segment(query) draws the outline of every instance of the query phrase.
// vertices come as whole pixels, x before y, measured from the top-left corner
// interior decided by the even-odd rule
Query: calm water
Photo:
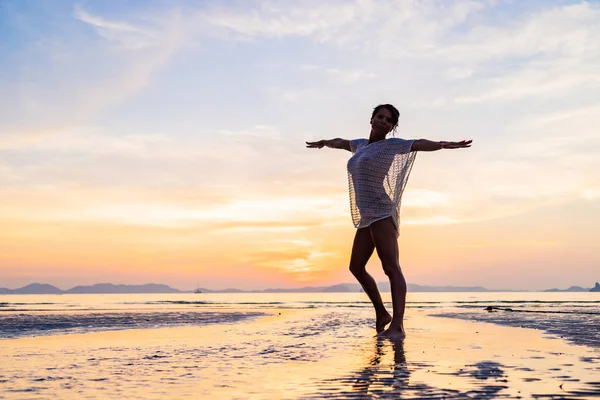
[[[346,294],[204,294],[0,296],[0,399],[166,399],[226,398],[231,399],[381,398],[474,399],[509,398],[567,398],[586,399],[600,396],[598,331],[600,300],[597,293],[410,293],[406,324],[409,337],[399,344],[375,339],[373,313],[364,293]],[[555,339],[558,335],[583,346],[574,346]],[[501,325],[526,326],[540,330],[515,329]],[[489,306],[502,309],[494,312],[484,311]],[[464,323],[463,319],[493,323]],[[382,297],[389,302],[389,292]]]
[[[363,293],[278,293],[274,294],[250,293],[231,294],[138,294],[116,295],[109,294],[49,295],[0,295],[0,339],[45,335],[113,330],[154,328],[191,325],[196,326],[238,322],[256,318],[278,309],[326,309],[342,311],[350,311],[354,309],[368,309],[372,307]],[[422,310],[433,316],[489,322],[504,325],[539,329],[577,344],[600,348],[600,294],[596,293],[408,293],[407,316],[414,309]],[[391,312],[390,293],[383,293],[384,300]],[[492,306],[492,312],[485,310]]]

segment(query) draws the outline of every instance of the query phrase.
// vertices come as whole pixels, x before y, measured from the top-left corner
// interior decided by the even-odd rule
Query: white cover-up
[[[356,139],[350,141],[350,147],[353,155],[349,160],[347,166],[349,185],[351,214],[355,228],[361,228],[368,227],[374,222],[391,216],[396,227],[397,235],[399,235],[400,211],[402,194],[405,187],[417,153],[410,150],[414,141],[397,138],[388,138],[368,144],[368,139]]]

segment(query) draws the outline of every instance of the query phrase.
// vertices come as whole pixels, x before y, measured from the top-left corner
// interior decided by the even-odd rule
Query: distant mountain
[[[137,293],[182,293],[182,291],[160,284],[130,285],[116,285],[109,283],[102,283],[88,286],[77,286],[67,290],[63,291],[53,286],[44,284],[34,284],[15,290],[0,288],[0,294],[114,294]],[[361,292],[362,288],[359,284],[349,283],[344,283],[328,286],[320,286],[297,288],[272,288],[261,290],[244,290],[232,288],[217,290],[202,288],[197,289],[202,293],[352,293]],[[407,289],[412,292],[486,292],[490,290],[482,287],[427,286],[409,284]],[[381,282],[377,284],[382,292],[390,292],[389,282]]]
[[[204,293],[233,293],[237,292],[252,293],[352,293],[361,292],[362,288],[359,284],[349,283],[343,283],[330,286],[323,286],[296,288],[273,288],[261,290],[249,290],[229,289],[221,290],[199,289]],[[439,286],[426,286],[414,284],[408,284],[408,291],[413,292],[490,292],[492,291],[479,286],[471,287]],[[390,287],[389,282],[379,282],[378,287],[381,292],[390,292]],[[513,291],[515,290],[493,290],[496,292]]]
[[[109,294],[144,293],[181,293],[181,291],[172,288],[166,285],[158,284],[132,285],[116,285],[108,283],[104,283],[88,286],[77,286],[71,289],[64,291],[52,285],[35,283],[18,289],[14,289],[0,288],[0,294],[100,294],[105,293]]]
[[[68,290],[63,292],[66,294],[114,294],[137,293],[180,293],[181,291],[172,288],[166,285],[160,284],[129,285],[116,285],[108,283],[101,283],[89,286],[77,286]]]
[[[0,288],[0,294],[57,294],[62,293],[61,289],[60,289],[48,284],[34,283],[18,289],[14,289]]]
[[[201,293],[243,293],[248,291],[244,291],[240,289],[228,288],[229,289],[214,290],[203,288],[201,288],[195,289]],[[247,292],[252,292],[253,291],[249,291]]]
[[[591,291],[591,289],[578,286],[572,286],[567,289],[555,289],[557,288],[552,289],[544,290],[544,292],[587,292]]]
[[[442,286],[425,286],[414,284],[408,284],[408,290],[414,292],[490,292],[490,290],[479,286],[471,287]],[[389,283],[388,288],[389,290]]]
[[[321,286],[297,288],[273,288],[261,290],[251,290],[229,289],[220,290],[202,289],[198,289],[203,293],[350,293],[363,291],[362,287],[358,284],[350,283],[343,283],[330,286]],[[414,284],[407,284],[408,292],[526,292],[526,290],[500,289],[496,290],[492,290],[479,286],[430,286]],[[560,291],[581,292],[590,290],[574,286],[566,290],[552,289],[544,291]],[[378,282],[378,287],[381,292],[390,292],[390,286],[389,282]],[[594,290],[600,291],[600,284],[598,284],[598,289]]]
[[[193,293],[193,291],[181,291],[162,284],[126,285],[117,285],[109,283],[103,283],[87,286],[77,286],[65,291],[48,284],[36,283],[17,289],[0,288],[0,295],[11,294],[101,294],[154,293]],[[362,287],[355,283],[344,283],[328,286],[320,286],[297,288],[273,288],[261,290],[244,290],[232,288],[219,290],[214,290],[203,288],[199,288],[200,293],[355,293],[363,291]],[[491,290],[478,286],[469,287],[455,286],[429,286],[414,284],[408,284],[408,292],[520,292],[524,290]],[[573,286],[567,289],[548,289],[543,292],[600,292],[600,283],[596,282],[595,288],[588,289],[578,286]],[[390,292],[389,282],[379,282],[378,286],[381,292]]]
[[[268,293],[340,293],[355,292],[359,292],[361,289],[360,285],[356,284],[338,284],[330,286],[309,287],[297,288],[293,288],[281,289],[283,288],[266,289],[261,292]]]

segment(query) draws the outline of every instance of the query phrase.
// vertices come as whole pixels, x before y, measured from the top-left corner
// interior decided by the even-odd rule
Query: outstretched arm
[[[351,141],[339,138],[334,139],[326,140],[321,140],[314,142],[306,142],[306,148],[319,148],[327,147],[337,149],[343,149],[351,152],[350,143]]]
[[[465,140],[458,142],[449,142],[443,141],[437,142],[424,139],[414,140],[410,151],[435,151],[443,149],[449,149],[466,148],[471,146],[472,140]]]

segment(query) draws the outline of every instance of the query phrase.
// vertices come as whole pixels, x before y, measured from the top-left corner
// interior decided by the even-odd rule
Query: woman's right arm
[[[349,140],[338,138],[334,139],[326,140],[321,140],[314,142],[306,142],[307,148],[319,148],[327,147],[337,149],[343,149],[351,152],[350,144]]]

